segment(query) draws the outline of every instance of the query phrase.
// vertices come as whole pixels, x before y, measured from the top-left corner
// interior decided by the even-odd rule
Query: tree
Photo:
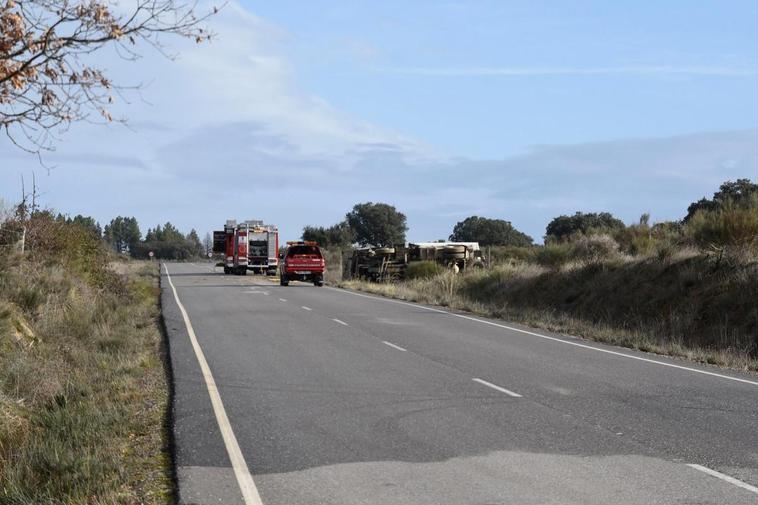
[[[110,224],[106,225],[103,231],[103,238],[118,252],[134,251],[138,245],[141,237],[141,233],[136,218],[119,216],[111,221]]]
[[[191,250],[195,256],[200,256],[204,255],[204,248],[195,229],[194,228],[187,234],[186,238]]]
[[[307,241],[312,241],[317,242],[320,246],[328,247],[328,235],[327,228],[323,227],[318,227],[306,225],[303,229],[302,236],[302,240]]]
[[[59,213],[55,218],[56,221],[62,223],[75,225],[99,238],[102,236],[102,230],[98,222],[93,218],[89,216],[84,216],[80,214],[77,215],[73,218]]]
[[[509,221],[498,219],[491,219],[475,216],[471,216],[456,224],[449,238],[451,241],[468,242],[479,242],[482,246],[498,245],[521,246],[530,246],[533,242],[533,238],[515,229]]]
[[[352,211],[346,215],[346,222],[355,234],[355,240],[361,245],[388,246],[405,242],[405,232],[407,231],[406,216],[396,210],[394,206],[382,203],[367,202],[355,205]]]
[[[52,148],[51,130],[65,128],[75,121],[89,119],[92,114],[107,121],[112,121],[108,108],[114,100],[114,92],[124,88],[113,83],[102,70],[91,65],[89,56],[107,46],[113,46],[121,57],[128,60],[137,60],[139,43],[147,44],[166,54],[162,41],[164,35],[168,34],[191,38],[199,43],[210,38],[211,34],[200,25],[216,10],[197,16],[195,12],[196,3],[171,0],[139,0],[123,3],[101,1],[43,0],[0,0],[0,127],[15,145],[32,152]]]
[[[737,206],[749,201],[751,195],[758,194],[758,184],[754,184],[748,179],[739,179],[736,181],[727,181],[721,184],[719,191],[715,192],[712,199],[703,198],[689,205],[687,214],[683,219],[684,223],[688,222],[698,211],[711,211],[720,210],[725,205],[727,201],[733,201]]]
[[[185,237],[174,225],[167,221],[163,227],[162,232],[160,236],[162,241],[166,242],[170,242],[179,243],[184,241]]]
[[[546,240],[564,240],[576,234],[586,234],[596,231],[613,231],[625,228],[624,223],[607,212],[597,213],[587,213],[577,212],[572,216],[561,215],[551,220],[546,229]]]
[[[324,227],[304,226],[302,238],[307,241],[314,241],[327,248],[334,247],[347,247],[355,241],[355,234],[347,222],[344,221],[326,228]]]
[[[99,238],[102,236],[102,231],[100,226],[98,222],[93,218],[89,216],[84,216],[80,214],[71,219],[67,219],[67,222],[77,225],[84,229],[88,231]]]
[[[212,254],[213,250],[213,240],[211,235],[210,232],[206,232],[205,238],[204,238],[203,242],[203,246],[205,255]]]
[[[72,224],[77,226],[99,238],[103,236],[103,231],[100,227],[100,224],[92,217],[78,214],[72,218],[64,216],[63,214],[58,214],[55,220],[68,224]]]
[[[203,246],[200,242],[197,232],[193,229],[185,236],[172,223],[168,222],[162,226],[158,225],[152,229],[148,229],[146,235],[145,240],[141,242],[131,250],[132,256],[139,258],[145,258],[149,256],[149,252],[153,252],[155,257],[161,259],[168,259],[183,260],[205,255]]]

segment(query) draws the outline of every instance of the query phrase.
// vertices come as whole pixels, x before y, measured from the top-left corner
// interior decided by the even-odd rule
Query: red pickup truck
[[[291,280],[312,282],[316,286],[323,286],[324,282],[325,261],[320,249],[315,242],[304,242],[288,242],[286,251],[284,255],[284,260],[281,264],[280,271],[280,286],[287,286]]]

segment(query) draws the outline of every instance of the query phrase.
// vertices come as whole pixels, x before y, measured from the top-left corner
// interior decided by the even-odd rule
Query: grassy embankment
[[[758,371],[758,206],[754,200],[752,207],[736,208],[698,216],[684,227],[649,227],[646,221],[611,234],[602,232],[574,237],[570,241],[531,248],[505,248],[493,250],[492,255],[496,260],[491,268],[460,275],[419,267],[411,279],[396,284],[374,283],[355,280],[334,282],[341,286],[396,298],[438,305],[622,346],[745,370]]]
[[[25,255],[0,250],[0,504],[163,504],[171,502],[173,490],[166,424],[168,388],[161,355],[162,337],[159,327],[158,264],[116,261],[104,251],[99,239],[74,226],[57,223],[43,215],[31,220]]]

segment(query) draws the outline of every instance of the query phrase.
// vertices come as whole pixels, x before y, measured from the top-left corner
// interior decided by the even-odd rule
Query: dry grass
[[[161,355],[161,335],[158,324],[158,266],[139,262],[119,263],[118,273],[84,274],[72,266],[53,262],[37,263],[18,256],[5,256],[0,265],[0,504],[165,504],[172,500],[171,464],[164,425],[168,404],[168,392]]]
[[[322,249],[322,253],[326,262],[327,268],[324,275],[325,281],[328,284],[336,284],[342,281],[343,275],[343,267],[342,250],[338,248],[332,249]]]
[[[758,263],[737,264],[718,264],[711,258],[687,251],[668,256],[665,261],[624,256],[598,263],[573,262],[556,269],[554,264],[542,266],[524,262],[511,262],[486,271],[472,271],[464,275],[444,274],[428,279],[416,279],[395,284],[371,283],[353,280],[339,283],[342,287],[360,290],[395,298],[443,306],[617,345],[742,370],[758,371],[758,274]]]

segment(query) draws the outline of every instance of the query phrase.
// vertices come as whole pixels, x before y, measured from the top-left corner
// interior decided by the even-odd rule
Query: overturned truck
[[[367,247],[355,249],[347,252],[343,258],[343,277],[348,278],[364,279],[372,281],[391,281],[404,279],[408,265],[413,262],[426,261],[432,261],[458,272],[474,267],[484,267],[484,260],[478,242],[428,242],[426,243],[411,243],[407,245],[398,245],[391,247]]]

